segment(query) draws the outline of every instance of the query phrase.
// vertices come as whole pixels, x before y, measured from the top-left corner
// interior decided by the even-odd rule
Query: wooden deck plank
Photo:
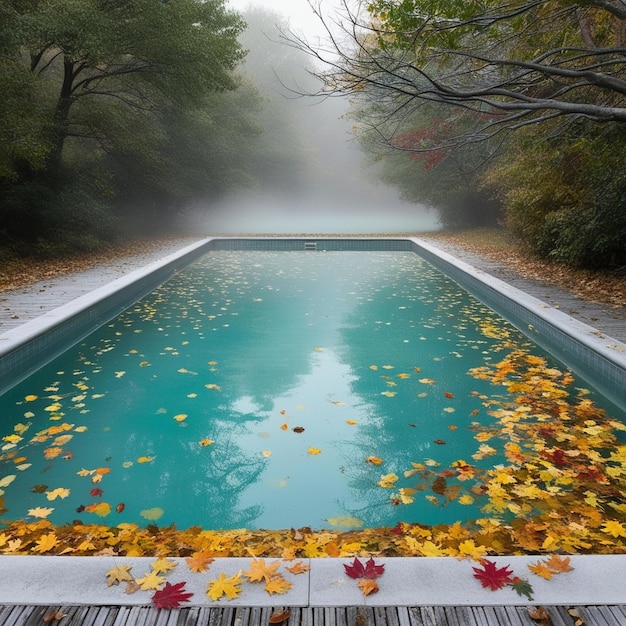
[[[188,607],[163,611],[149,606],[130,607],[118,606],[8,606],[0,606],[0,625],[5,626],[43,626],[45,616],[59,613],[64,615],[63,619],[50,624],[67,626],[268,626],[270,616],[279,609],[275,607]],[[536,622],[531,619],[527,606],[482,606],[365,607],[285,607],[291,614],[285,626],[536,626]],[[626,622],[626,605],[609,606],[589,606],[573,607],[584,621],[585,626],[623,626]],[[573,626],[575,617],[568,613],[568,606],[550,606],[545,608],[549,613],[553,626]]]
[[[611,611],[607,610],[603,607],[576,607],[581,617],[587,626],[623,626],[626,621],[622,615],[621,622]]]

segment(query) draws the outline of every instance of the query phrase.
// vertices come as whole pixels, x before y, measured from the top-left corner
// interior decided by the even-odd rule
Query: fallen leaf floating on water
[[[297,426],[292,429],[294,433],[300,433],[304,432],[305,428],[301,426]]]
[[[188,602],[193,595],[193,593],[185,591],[184,587],[186,583],[184,581],[172,585],[168,582],[166,582],[163,588],[155,592],[152,597],[152,602],[157,609],[174,609],[180,607],[181,603]]]
[[[384,461],[380,458],[375,456],[369,456],[365,458],[365,461],[370,464],[377,466],[381,465]]]
[[[321,454],[322,450],[318,448],[313,447],[309,447],[307,450],[308,454],[313,455],[317,455]]]

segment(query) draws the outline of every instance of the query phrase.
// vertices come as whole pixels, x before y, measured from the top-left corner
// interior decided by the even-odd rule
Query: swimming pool
[[[25,382],[4,396],[24,414],[5,437],[5,460],[18,468],[32,462],[19,446],[34,429],[45,465],[20,469],[5,487],[7,501],[27,483],[31,485],[25,510],[56,509],[45,516],[61,524],[76,517],[111,523],[136,521],[221,528],[352,527],[393,526],[397,521],[442,524],[477,517],[471,506],[485,506],[484,481],[468,481],[470,468],[492,467],[494,458],[503,462],[516,451],[487,443],[493,434],[493,405],[505,402],[495,397],[493,379],[507,368],[520,378],[534,366],[552,373],[542,377],[543,393],[558,379],[560,393],[568,374],[553,363],[543,364],[541,351],[527,356],[528,340],[483,305],[410,252],[354,253],[263,252],[259,255],[216,251],[176,276],[177,302],[166,301],[165,285],[80,345],[70,361],[50,364],[36,375],[41,383]],[[116,432],[108,421],[124,405],[144,428],[141,434]],[[514,514],[535,514],[515,508],[532,492],[523,490],[502,509],[488,512],[507,521]],[[78,461],[81,474],[61,479],[55,472]],[[181,461],[192,472],[182,479],[174,463]],[[565,457],[552,453],[552,465],[562,469]],[[199,292],[200,275],[210,278],[209,289]],[[340,481],[349,488],[338,496],[331,491]],[[61,501],[71,504],[71,513],[57,513]],[[189,353],[191,343],[201,343],[200,356]],[[39,483],[26,478],[32,471],[46,478]],[[217,511],[217,524],[199,516]],[[164,373],[154,374],[157,360],[166,363]],[[174,495],[173,505],[160,498],[168,490]],[[82,461],[71,448],[81,440]],[[270,332],[269,318],[274,318],[280,333]],[[349,262],[337,273],[337,256]],[[432,274],[437,274],[442,285],[431,286]],[[158,481],[149,477],[149,468],[157,468]],[[602,423],[600,415],[588,413],[587,418]],[[61,371],[69,373],[67,382],[58,381]],[[131,343],[121,348],[122,338],[131,336]],[[268,488],[259,502],[260,485]],[[473,450],[459,447],[470,440]],[[468,454],[483,456],[468,462]],[[543,431],[543,438],[560,433]]]

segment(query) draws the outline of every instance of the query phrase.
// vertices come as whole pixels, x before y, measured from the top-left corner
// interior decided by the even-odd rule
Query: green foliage
[[[88,185],[61,179],[53,181],[43,179],[11,186],[7,189],[1,189],[3,200],[0,216],[1,229],[0,234],[4,247],[11,248],[14,254],[43,258],[96,250],[119,236],[118,227],[112,217],[109,206],[95,198]]]
[[[4,123],[0,129],[0,191],[4,239],[17,238],[29,246],[38,241],[51,240],[50,251],[70,245],[78,247],[98,245],[98,241],[115,236],[114,217],[125,219],[149,207],[148,214],[161,223],[171,221],[191,198],[232,185],[238,169],[231,166],[242,149],[244,135],[254,133],[250,119],[257,105],[253,96],[245,95],[240,108],[228,94],[240,86],[234,71],[245,55],[237,39],[245,25],[241,17],[225,8],[225,0],[106,0],[59,0],[52,3],[39,0],[9,0],[0,6],[0,89],[3,94],[0,111]]]
[[[501,198],[507,214],[507,223],[520,240],[538,255],[571,265],[596,269],[619,266],[626,264],[626,214],[623,209],[623,200],[626,195],[626,174],[623,167],[623,157],[626,146],[626,133],[618,126],[599,130],[588,124],[581,124],[567,136],[560,136],[547,140],[537,131],[528,130],[511,143],[494,168],[484,177],[484,184]]]

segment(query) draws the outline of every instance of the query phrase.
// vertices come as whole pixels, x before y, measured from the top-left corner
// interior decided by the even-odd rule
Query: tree
[[[251,133],[247,114],[221,95],[234,91],[241,84],[234,71],[246,54],[237,40],[245,24],[240,16],[224,8],[225,0],[6,0],[0,8],[0,84],[4,95],[0,108],[5,123],[0,131],[0,189],[3,238],[25,240],[30,250],[34,242],[46,242],[44,249],[92,247],[98,239],[113,236],[116,214],[149,208],[149,216],[175,214],[192,195],[219,187],[216,162],[221,158],[216,148],[224,145],[223,134],[237,128]],[[254,107],[254,95],[244,105]]]
[[[515,0],[508,2],[497,0],[373,0],[357,3],[357,9],[351,9],[348,0],[343,0],[345,15],[339,33],[328,23],[329,46],[324,49],[315,49],[304,40],[292,36],[293,42],[324,62],[327,69],[322,73],[327,93],[348,93],[357,98],[385,103],[386,115],[401,116],[428,102],[442,103],[482,115],[488,113],[490,118],[461,140],[477,141],[498,133],[557,118],[567,121],[580,117],[598,122],[626,122],[626,6],[621,0]]]
[[[222,0],[179,0],[172,2],[157,0],[60,0],[52,5],[42,0],[32,2],[23,13],[14,16],[12,25],[21,36],[21,48],[27,52],[31,72],[43,81],[52,81],[56,87],[51,106],[51,149],[48,167],[55,168],[61,165],[64,145],[68,137],[92,138],[105,145],[106,137],[102,128],[94,129],[88,116],[76,112],[81,106],[90,107],[96,101],[121,104],[125,108],[146,111],[162,106],[163,102],[200,103],[207,92],[234,88],[232,71],[244,56],[236,38],[244,26],[239,16],[226,10]]]

